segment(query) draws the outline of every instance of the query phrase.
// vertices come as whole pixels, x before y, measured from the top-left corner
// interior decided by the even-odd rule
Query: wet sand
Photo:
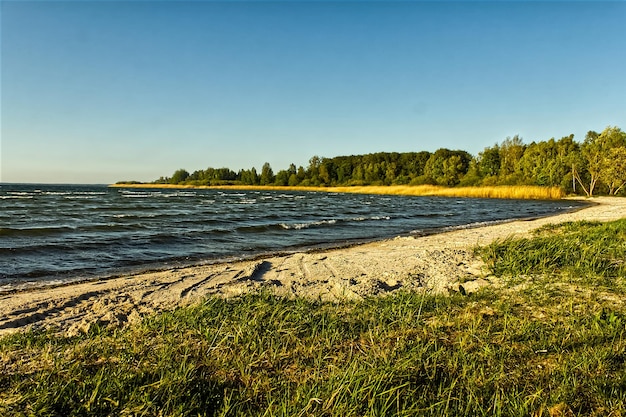
[[[495,281],[488,274],[482,262],[473,255],[473,247],[511,236],[526,236],[531,231],[546,224],[583,220],[608,221],[626,217],[626,198],[600,197],[589,201],[595,204],[577,211],[540,219],[511,222],[477,228],[459,230],[423,237],[403,237],[350,247],[319,252],[304,252],[255,260],[173,269],[55,287],[38,288],[19,292],[0,294],[0,336],[34,327],[49,328],[70,335],[86,331],[95,323],[106,326],[121,326],[140,319],[145,315],[196,302],[207,296],[213,295],[231,297],[262,289],[286,296],[308,297],[328,301],[359,299],[369,296],[388,294],[398,290],[441,292],[457,291],[460,283],[468,293]]]

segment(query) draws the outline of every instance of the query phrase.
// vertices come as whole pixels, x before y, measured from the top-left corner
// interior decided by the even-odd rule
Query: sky
[[[0,1],[0,131],[0,182],[57,183],[111,183],[123,180],[153,181],[182,167],[190,172],[201,169],[227,167],[237,171],[270,163],[275,172],[292,164],[307,166],[310,158],[385,152],[434,151],[440,148],[461,149],[474,154],[517,134],[527,143],[572,135],[581,143],[588,130],[602,131],[607,126],[626,128],[626,2],[404,1],[90,1]]]

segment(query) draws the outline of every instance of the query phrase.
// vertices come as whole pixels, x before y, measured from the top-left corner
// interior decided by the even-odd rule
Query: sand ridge
[[[196,302],[209,295],[230,297],[265,288],[283,296],[301,296],[330,301],[348,300],[391,293],[400,289],[414,291],[447,292],[457,289],[460,282],[468,292],[490,283],[490,279],[481,261],[473,255],[473,247],[511,236],[525,236],[531,231],[546,224],[583,220],[608,221],[626,217],[626,198],[602,197],[590,200],[594,204],[577,211],[534,220],[516,221],[476,228],[458,230],[422,237],[402,237],[349,247],[318,252],[305,252],[269,257],[263,259],[174,269],[56,287],[47,287],[18,292],[0,294],[0,336],[33,327],[53,329],[69,335],[87,331],[94,323],[104,326],[121,326],[140,319],[145,315]]]

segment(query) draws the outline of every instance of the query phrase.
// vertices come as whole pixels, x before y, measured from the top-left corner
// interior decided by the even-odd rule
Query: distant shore
[[[563,191],[557,187],[521,186],[490,186],[468,187],[447,187],[431,185],[397,185],[381,186],[375,185],[359,186],[320,187],[257,185],[220,185],[210,186],[206,185],[135,183],[119,183],[108,186],[114,188],[176,189],[203,189],[257,191],[294,191],[367,194],[384,195],[429,196],[509,199],[543,199],[557,200],[565,197]]]
[[[495,282],[493,277],[487,276],[482,262],[473,253],[473,247],[512,236],[525,236],[531,231],[546,224],[584,220],[608,221],[626,217],[626,198],[599,197],[592,200],[594,204],[580,210],[540,219],[517,221],[420,237],[402,237],[340,249],[273,256],[262,259],[173,269],[52,288],[42,288],[0,295],[0,335],[33,327],[54,328],[68,334],[76,334],[87,330],[93,324],[117,326],[140,319],[144,315],[191,303],[211,295],[230,297],[263,289],[289,297],[306,297],[331,301],[348,300],[389,293],[398,290],[441,292],[455,291],[462,282],[465,291],[470,292]]]

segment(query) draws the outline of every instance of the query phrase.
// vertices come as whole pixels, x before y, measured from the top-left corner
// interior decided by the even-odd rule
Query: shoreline
[[[358,300],[369,296],[384,295],[397,290],[424,291],[443,293],[457,290],[461,282],[468,293],[496,281],[485,272],[483,263],[473,255],[472,247],[512,236],[524,237],[531,231],[546,224],[582,220],[608,221],[626,217],[626,197],[600,197],[589,200],[590,206],[553,216],[500,223],[493,225],[455,230],[423,236],[406,236],[337,248],[278,254],[240,261],[181,267],[89,281],[83,281],[0,294],[0,336],[30,328],[51,328],[69,335],[86,332],[93,323],[102,326],[121,326],[147,315],[196,302],[207,296],[231,297],[257,290],[266,290],[288,297],[307,297],[327,301]]]
[[[196,268],[222,264],[230,264],[251,261],[256,261],[270,258],[290,256],[299,253],[315,254],[331,251],[348,249],[358,246],[400,238],[419,238],[456,231],[493,226],[518,221],[528,221],[552,217],[581,210],[596,203],[591,202],[581,198],[569,198],[569,200],[584,201],[584,205],[572,208],[562,213],[532,216],[523,218],[515,218],[472,223],[455,226],[443,226],[417,231],[386,235],[381,237],[359,238],[301,246],[296,246],[248,255],[231,255],[218,258],[200,258],[190,261],[174,260],[164,263],[154,261],[142,266],[128,267],[121,267],[117,270],[88,277],[71,276],[42,281],[38,279],[0,286],[0,296],[37,290],[64,287],[77,284],[89,283],[136,276],[152,273],[188,268]]]

